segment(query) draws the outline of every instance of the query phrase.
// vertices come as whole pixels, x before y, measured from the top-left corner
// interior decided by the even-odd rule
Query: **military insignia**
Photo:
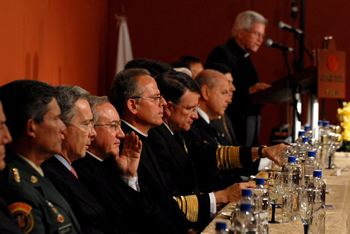
[[[58,222],[63,223],[65,218],[63,218],[65,217],[60,214],[58,214],[57,219]]]
[[[63,223],[65,219],[64,216],[59,213],[59,212],[50,201],[46,200],[47,204],[51,207],[52,211],[57,215],[57,221],[61,223]]]
[[[31,176],[30,180],[32,184],[33,183],[34,184],[38,182],[38,180],[36,176]]]
[[[20,183],[20,177],[19,172],[17,168],[13,168],[12,171],[13,171],[14,181],[18,183]]]
[[[18,202],[10,205],[9,208],[10,211],[17,224],[21,229],[24,233],[28,233],[32,231],[34,225],[34,221],[33,217],[31,213],[32,207],[29,205],[25,203]]]

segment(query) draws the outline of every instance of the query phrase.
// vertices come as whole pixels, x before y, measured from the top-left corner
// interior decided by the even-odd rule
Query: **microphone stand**
[[[292,142],[295,142],[295,129],[296,123],[295,116],[297,116],[299,122],[300,120],[301,122],[301,115],[298,111],[297,108],[297,104],[298,102],[296,98],[296,94],[299,93],[300,95],[300,85],[298,85],[294,88],[292,88],[292,82],[291,67],[288,60],[288,50],[283,50],[283,54],[287,68],[288,73],[287,92],[287,96],[289,96],[291,89],[292,91],[293,102],[289,105],[293,106],[293,117],[292,136]],[[289,108],[287,108],[287,122],[289,122]]]

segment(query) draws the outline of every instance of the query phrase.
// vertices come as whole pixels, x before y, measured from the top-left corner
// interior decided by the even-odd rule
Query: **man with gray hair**
[[[2,187],[0,191],[0,195],[9,207],[11,214],[24,233],[81,233],[79,225],[68,203],[67,202],[48,179],[41,166],[44,161],[52,157],[52,155],[61,151],[61,146],[63,138],[63,133],[66,128],[64,124],[59,117],[61,112],[56,100],[56,91],[52,86],[43,82],[32,80],[17,80],[5,85],[0,88],[0,96],[7,119],[6,123],[13,138],[12,143],[9,143],[6,153],[6,163],[7,167],[0,173],[0,183]]]
[[[63,85],[54,87],[57,92],[57,102],[61,109],[61,113],[60,118],[66,126],[66,131],[64,131],[64,138],[61,151],[53,157],[43,163],[43,168],[46,175],[50,179],[57,189],[69,203],[79,222],[83,233],[104,233],[107,229],[105,211],[102,207],[79,180],[77,175],[74,169],[71,165],[73,161],[84,157],[88,148],[96,134],[96,132],[93,127],[93,115],[88,101],[90,94],[85,90],[77,86]]]
[[[165,101],[158,88],[156,81],[152,78],[147,70],[138,68],[130,68],[118,73],[112,84],[111,97],[111,102],[115,107],[120,115],[122,121],[121,125],[122,129],[125,133],[129,133],[133,131],[138,135],[143,144],[138,172],[141,184],[147,188],[151,196],[152,202],[162,209],[165,218],[169,220],[173,226],[171,229],[167,229],[167,233],[194,233],[193,226],[186,218],[169,192],[155,154],[147,143],[147,139],[149,130],[162,124]]]
[[[257,92],[259,90],[263,90],[271,86],[270,85],[259,81],[256,71],[250,59],[249,54],[253,52],[257,52],[265,38],[265,30],[268,21],[259,13],[252,11],[246,11],[239,14],[236,19],[232,29],[232,38],[229,39],[226,44],[217,47],[212,50],[207,59],[206,63],[221,63],[230,67],[232,71],[232,75],[234,79],[234,85],[236,88],[232,102],[228,107],[226,111],[227,114],[233,122],[233,126],[239,145],[246,146],[259,146],[258,139],[260,126],[261,110],[261,106],[253,104],[250,98],[250,94]]]

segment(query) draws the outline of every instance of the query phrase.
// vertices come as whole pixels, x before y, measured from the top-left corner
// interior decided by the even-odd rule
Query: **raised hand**
[[[117,166],[117,167],[120,171],[122,176],[129,178],[136,177],[140,159],[140,157],[142,149],[142,143],[138,136],[133,132],[129,133],[131,134],[126,134],[123,149],[119,156],[115,156],[115,162]]]

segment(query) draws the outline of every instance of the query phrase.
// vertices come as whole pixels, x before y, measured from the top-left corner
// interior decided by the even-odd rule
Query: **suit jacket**
[[[222,118],[220,119],[214,120],[209,124],[212,124],[216,130],[218,134],[218,138],[221,142],[225,142],[225,141],[230,145],[239,146],[236,138],[233,129],[232,123],[228,116],[225,113],[225,118],[228,130],[229,130],[233,143],[227,135],[227,132],[224,127]],[[254,161],[253,165],[248,168],[240,168],[234,169],[231,171],[227,171],[223,172],[223,176],[225,177],[227,181],[240,182],[241,182],[241,176],[249,177],[251,175],[255,175],[258,173],[258,169],[260,161],[260,159]]]
[[[244,146],[258,146],[258,140],[260,125],[261,105],[254,105],[250,99],[249,88],[259,81],[257,74],[249,56],[246,56],[247,53],[239,46],[233,38],[231,38],[223,45],[217,47],[212,50],[207,59],[206,63],[221,63],[230,67],[232,71],[232,75],[234,78],[233,82],[236,88],[236,90],[233,95],[232,103],[228,105],[226,113],[230,118],[232,120],[233,126],[239,145]]]
[[[106,219],[104,210],[101,206],[85,187],[59,160],[55,156],[43,162],[42,167],[45,174],[51,181],[64,198],[68,201],[69,204],[77,218],[82,229],[83,233],[103,233]]]
[[[186,218],[183,212],[179,209],[178,205],[172,197],[168,190],[168,189],[164,180],[164,177],[161,171],[155,154],[149,146],[145,137],[137,132],[135,132],[143,143],[140,162],[138,170],[139,181],[141,185],[145,186],[150,194],[152,201],[160,207],[164,212],[166,216],[174,225],[179,233],[186,233],[190,229],[194,227]],[[122,130],[126,133],[130,133],[134,130],[123,122],[122,121]]]
[[[198,113],[198,119],[195,119],[192,124],[190,130],[185,133],[190,136],[194,141],[201,142],[205,142],[212,146],[223,145],[229,145],[225,138],[221,138],[214,127],[210,124],[208,124]]]
[[[15,234],[24,234],[16,224],[14,219],[11,214],[8,208],[8,206],[0,197],[0,221],[1,219],[0,226],[0,233]],[[6,166],[5,172],[0,172],[0,177],[7,177],[8,173],[8,169]],[[0,186],[2,186],[4,185],[0,178]],[[8,180],[4,178],[4,182]],[[1,188],[2,191],[5,188]]]
[[[48,179],[45,176],[43,177],[30,165],[23,159],[14,153],[8,150],[7,152],[6,163],[9,169],[6,176],[1,176],[2,180],[8,178],[5,182],[4,190],[1,190],[0,195],[10,208],[12,215],[23,230],[27,233],[80,233],[80,227],[74,215],[67,202]],[[63,232],[68,230],[70,228],[72,232]],[[71,227],[65,228],[68,224]]]
[[[162,172],[168,188],[172,196],[184,196],[193,194],[197,195],[199,207],[198,219],[199,223],[197,224],[200,228],[207,225],[210,220],[210,202],[208,193],[201,194],[198,185],[196,172],[192,161],[185,149],[184,141],[181,135],[176,131],[173,136],[166,126],[163,123],[162,125],[150,130],[147,138],[147,142],[154,152],[157,152],[157,158]]]
[[[105,209],[109,218],[110,228],[108,233],[161,233],[165,230],[172,229],[174,228],[170,221],[166,219],[164,214],[160,208],[153,206],[146,194],[145,188],[141,188],[140,194],[125,184],[121,179],[112,157],[105,160],[103,163],[94,158],[88,151],[86,156],[73,162],[73,165],[81,181],[95,197]],[[138,225],[135,225],[135,220],[138,220]],[[155,229],[157,226],[159,230]]]
[[[227,115],[228,114],[224,114],[224,117],[219,118],[221,119],[211,120],[211,124],[216,130],[220,142],[224,142],[223,137],[225,140],[228,144],[227,145],[239,146],[234,132],[232,123],[230,119]],[[227,127],[228,133],[226,130],[224,126],[224,120]]]
[[[222,136],[216,130],[212,125],[207,123],[199,114],[197,119],[195,119],[191,126],[191,130],[181,133],[186,136],[187,142],[189,149],[191,149],[190,153],[191,157],[192,157],[200,152],[199,148],[208,148],[204,145],[209,145],[210,147],[215,148],[215,153],[212,149],[202,153],[204,155],[208,156],[202,160],[198,160],[194,161],[199,179],[201,191],[206,191],[206,192],[222,190],[233,184],[241,181],[240,177],[234,173],[235,170],[220,171],[216,166],[216,150],[218,144],[223,145],[230,145],[226,138]],[[200,146],[193,142],[199,142],[205,146]],[[205,165],[205,163],[209,163],[216,167],[210,167],[209,165]],[[209,156],[208,152],[212,152]]]
[[[212,125],[207,123],[199,114],[198,119],[197,119],[192,123],[190,131],[182,132],[182,134],[185,138],[186,143],[189,150],[189,154],[193,161],[197,172],[200,190],[206,192],[222,190],[235,183],[242,182],[241,175],[251,174],[255,175],[258,163],[256,163],[257,160],[253,163],[251,159],[251,147],[240,147],[240,160],[243,168],[236,168],[232,170],[228,170],[220,171],[216,166],[216,149],[218,145],[218,141],[222,145],[229,145],[226,139],[220,136]]]

